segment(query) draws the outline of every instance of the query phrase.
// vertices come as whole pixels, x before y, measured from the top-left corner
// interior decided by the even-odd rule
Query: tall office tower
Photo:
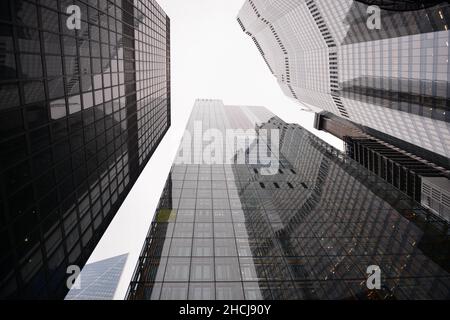
[[[64,300],[112,300],[116,291],[125,265],[128,255],[128,253],[103,260],[87,264],[83,269],[79,276],[79,278],[76,286],[73,286],[66,296]]]
[[[344,141],[347,155],[358,162],[366,168],[408,195],[413,199],[429,209],[442,218],[450,222],[450,170],[445,169],[445,160],[441,167],[439,158],[431,158],[434,162],[425,160],[428,154],[420,156],[416,153],[421,151],[414,148],[415,154],[408,152],[409,145],[401,141],[393,141],[394,145],[384,140],[385,135],[357,124],[328,112],[322,112],[315,115],[314,128],[331,133]]]
[[[427,217],[427,213],[407,196],[348,157],[298,125],[286,123],[262,107],[225,106],[219,100],[197,100],[193,110],[177,158],[172,168],[146,239],[127,295],[128,299],[425,299],[450,298],[449,238],[446,225],[440,220]],[[368,266],[378,266],[381,271],[381,290],[370,290],[366,287]],[[219,150],[224,144],[227,150]]]
[[[450,66],[448,62],[449,54],[449,44],[450,6],[448,1],[407,1],[299,0],[246,0],[238,16],[238,21],[243,30],[251,37],[286,95],[296,99],[315,112],[326,111],[381,132],[390,137],[410,143],[446,159],[447,167],[450,168],[450,111],[449,107],[450,87],[449,82]],[[375,8],[369,8],[368,4],[379,5],[380,12]]]
[[[155,1],[133,0],[96,0],[82,1],[48,0],[32,1],[2,0],[0,4],[0,274],[0,298],[63,298],[68,290],[66,283],[68,265],[83,266],[170,125],[170,20]],[[77,7],[66,8],[73,3],[80,9],[80,29],[76,29]]]

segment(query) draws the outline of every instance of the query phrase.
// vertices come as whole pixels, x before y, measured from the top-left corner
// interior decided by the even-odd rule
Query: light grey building
[[[237,18],[242,30],[251,37],[271,71],[277,79],[285,94],[297,100],[315,112],[326,111],[419,147],[445,159],[448,165],[450,155],[449,64],[448,65],[450,8],[447,1],[432,1],[424,9],[405,11],[420,8],[425,2],[417,3],[417,7],[401,6],[402,1],[393,1],[313,0],[246,0]],[[380,4],[380,29],[372,28],[371,18],[376,18],[376,13],[370,9],[368,4]]]

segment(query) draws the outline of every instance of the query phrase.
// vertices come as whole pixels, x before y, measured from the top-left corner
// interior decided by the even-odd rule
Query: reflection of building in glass
[[[186,136],[193,135],[197,121],[201,121],[204,133],[212,127],[224,133],[229,129],[257,129],[257,136],[244,151],[245,162],[237,162],[238,157],[231,163],[174,163],[140,257],[128,294],[129,299],[348,299],[388,298],[407,299],[435,298],[441,299],[450,297],[449,239],[446,233],[447,224],[428,216],[420,205],[348,157],[297,125],[286,123],[261,107],[224,106],[219,100],[197,100],[187,127]],[[274,129],[279,133],[278,149],[270,147],[271,158],[276,160],[279,169],[272,175],[263,174],[266,165],[260,161],[254,161],[255,149],[266,150],[269,143],[273,147]],[[382,290],[372,292],[366,288],[367,267],[371,265],[379,265],[382,271]],[[195,143],[208,146],[210,141],[206,138]]]
[[[76,3],[81,7],[81,30],[69,30],[66,26],[66,2],[61,0],[48,2],[18,1],[7,0],[0,3],[0,238],[1,247],[0,297],[33,298],[60,298],[66,295],[66,270],[69,265],[83,266],[148,160],[170,125],[170,20],[155,1],[129,0],[97,0]]]
[[[238,21],[242,28],[252,39],[285,93],[301,102],[305,106],[316,112],[327,111],[383,133],[394,139],[398,139],[417,146],[432,153],[430,161],[436,156],[446,157],[447,168],[450,166],[450,120],[448,75],[450,74],[449,47],[450,4],[446,1],[342,1],[324,0],[290,1],[246,0],[238,16]],[[381,8],[381,29],[368,29],[367,22],[370,15],[367,11],[368,4],[378,4]],[[407,5],[412,11],[403,11]],[[427,8],[416,10],[418,5]]]
[[[444,185],[450,185],[450,170],[444,168],[449,168],[446,164],[446,159],[442,157],[431,157],[435,163],[423,159],[429,156],[426,150],[420,148],[401,141],[384,141],[385,136],[374,130],[355,124],[350,121],[334,115],[328,112],[316,113],[314,127],[319,130],[324,130],[345,141],[347,155],[358,162],[366,168],[408,195],[416,201],[423,203],[423,198],[422,191],[424,187],[422,181],[425,176],[427,181],[433,181],[435,180],[444,181]],[[446,220],[450,221],[450,201],[435,199],[440,205],[434,205],[433,211]],[[447,192],[450,192],[450,186]]]
[[[425,207],[430,209],[430,210],[444,219],[450,222],[450,179],[443,177],[430,177],[428,176],[423,178],[422,182],[421,199],[421,204]]]
[[[85,265],[85,266],[80,274],[80,289],[72,288],[65,297],[66,300],[112,300],[116,290],[126,262],[128,254],[117,256]]]

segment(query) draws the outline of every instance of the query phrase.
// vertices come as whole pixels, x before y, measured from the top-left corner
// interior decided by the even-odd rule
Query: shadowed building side
[[[82,268],[170,125],[170,20],[155,1],[127,0],[78,2],[81,12],[81,30],[69,30],[66,25],[66,1],[20,1],[5,0],[0,3],[0,69],[6,72],[0,72],[0,241],[2,254],[0,258],[0,298],[58,299],[64,297],[68,290],[66,283],[68,266],[75,265]]]

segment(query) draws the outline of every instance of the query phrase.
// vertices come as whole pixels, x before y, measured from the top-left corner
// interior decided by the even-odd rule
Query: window
[[[192,258],[190,278],[191,281],[213,281],[214,279],[214,262],[213,258]]]
[[[186,283],[170,283],[164,282],[163,285],[160,299],[163,300],[186,300],[187,296],[188,288],[188,284]]]
[[[42,81],[34,81],[32,82],[28,82],[24,83],[25,103],[30,103],[42,101],[45,99],[44,85]]]
[[[21,110],[16,110],[14,111],[10,111],[6,113],[3,113],[0,118],[0,134],[2,138],[5,138],[10,136],[14,134],[20,133],[23,129],[23,125],[22,114]]]
[[[4,109],[15,106],[19,105],[20,101],[19,96],[19,90],[17,84],[13,83],[14,84],[0,84],[0,101],[2,101],[1,105],[0,103],[0,108],[4,108]]]
[[[217,282],[216,285],[216,299],[221,300],[243,300],[244,298],[242,284],[239,282]]]
[[[219,257],[222,256],[237,256],[236,245],[235,240],[232,238],[216,238],[214,243],[215,245],[215,256]]]
[[[171,243],[170,250],[170,256],[191,256],[192,239],[182,238],[173,238]]]
[[[198,300],[211,300],[215,299],[215,284],[213,283],[190,283],[189,286],[189,299]]]
[[[21,54],[20,56],[22,72],[22,77],[27,78],[41,78],[43,75],[42,71],[42,67],[41,56],[32,54]]]
[[[194,238],[193,243],[193,253],[192,251],[193,256],[213,256],[213,240],[212,238],[208,239],[202,239]]]
[[[178,258],[170,257],[167,264],[165,276],[164,280],[167,281],[187,281],[189,280],[190,258]]]
[[[239,267],[238,258],[226,257],[228,258],[215,258],[215,262],[216,278],[217,281],[241,281],[240,271]]]

